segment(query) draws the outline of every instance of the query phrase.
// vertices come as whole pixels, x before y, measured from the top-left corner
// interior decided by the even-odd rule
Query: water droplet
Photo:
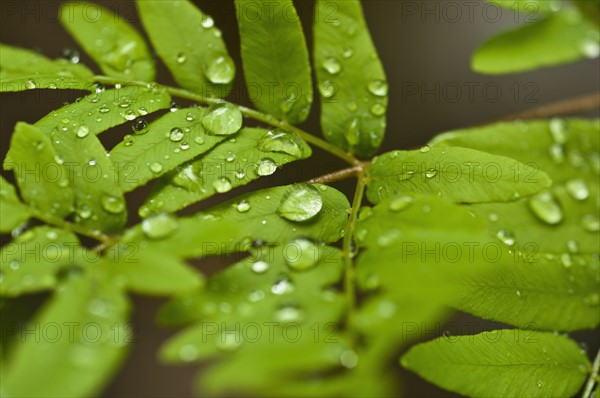
[[[280,322],[298,322],[302,320],[303,316],[302,312],[297,306],[291,305],[287,305],[278,309],[275,314],[275,318]]]
[[[323,61],[322,66],[327,72],[333,75],[335,75],[341,72],[342,68],[342,66],[338,59],[334,57],[328,57]]]
[[[257,302],[263,300],[265,296],[265,294],[263,290],[257,290],[250,292],[248,296],[248,300],[251,302]]]
[[[79,63],[80,59],[80,55],[78,51],[72,49],[66,48],[61,53],[62,58],[66,59],[72,63]]]
[[[498,231],[496,235],[498,239],[508,246],[510,247],[514,245],[515,243],[515,238],[512,232],[512,231],[505,229]]]
[[[142,225],[142,230],[146,236],[152,239],[162,239],[167,237],[172,234],[176,231],[178,227],[178,223],[176,219],[172,216],[168,214],[159,214],[159,215],[143,220]]]
[[[340,363],[346,368],[350,369],[356,367],[358,363],[359,358],[357,354],[352,350],[346,350],[341,354],[340,359]]]
[[[597,215],[591,214],[587,214],[582,217],[582,218],[581,222],[582,226],[586,231],[591,232],[596,232],[600,231],[600,219]]]
[[[203,19],[201,23],[201,26],[206,29],[210,28],[214,26],[214,21],[212,17],[208,16],[203,16]]]
[[[543,386],[543,382],[542,380],[538,380],[537,383],[537,387],[540,388]]]
[[[587,39],[581,43],[580,48],[582,54],[586,57],[591,59],[594,58],[598,57],[600,54],[600,46],[596,40],[591,39]]]
[[[323,204],[321,195],[318,189],[311,185],[303,184],[289,187],[285,194],[283,196],[277,210],[279,216],[290,221],[301,222],[306,221],[316,216],[321,210]]]
[[[357,118],[353,118],[350,122],[347,130],[345,134],[346,139],[348,143],[352,148],[354,146],[359,142],[360,138],[360,132],[359,119]]]
[[[176,58],[176,62],[180,64],[186,63],[187,57],[184,52],[181,52],[177,54]]]
[[[262,274],[268,271],[269,267],[269,265],[267,262],[263,261],[258,261],[254,263],[253,263],[251,267],[252,271],[258,274]]]
[[[123,115],[123,117],[127,120],[131,121],[135,119],[137,117],[134,111],[132,110],[127,110]]]
[[[205,144],[204,143],[205,141],[203,137],[199,136],[197,136],[194,138],[194,142],[199,145]]]
[[[564,162],[564,148],[562,145],[558,144],[555,144],[551,145],[548,151],[551,158],[555,163],[560,164]]]
[[[299,238],[290,243],[286,251],[285,261],[290,268],[296,271],[304,271],[313,267],[318,262],[320,254],[319,247],[311,241],[307,239]]]
[[[133,144],[135,140],[134,136],[130,134],[126,134],[128,135],[125,135],[123,141],[125,146],[129,146]]]
[[[228,55],[216,55],[211,58],[204,67],[204,74],[208,80],[212,83],[217,84],[226,84],[230,83],[233,79],[235,75],[235,67],[233,62]]]
[[[104,195],[101,200],[102,207],[108,212],[114,214],[118,214],[122,213],[125,209],[125,204],[124,200],[120,197],[111,196],[109,195]]]
[[[274,174],[277,169],[277,164],[273,160],[268,158],[264,158],[259,161],[257,165],[257,174],[260,176],[268,176]]]
[[[429,168],[425,173],[426,178],[430,179],[436,176],[437,174],[437,170],[433,168]]]
[[[225,177],[220,177],[222,178],[219,178],[213,182],[213,186],[218,193],[224,193],[229,191],[232,189],[232,185],[230,180],[229,179]]]
[[[488,220],[491,222],[497,222],[498,220],[499,219],[497,214],[495,213],[490,213],[488,216]]]
[[[371,113],[375,116],[381,116],[385,114],[386,110],[385,106],[379,103],[375,103],[370,109]]]
[[[289,131],[278,128],[277,129],[270,131],[261,139],[260,150],[264,152],[276,152],[288,154],[296,158],[300,158],[304,156],[303,143],[299,137]]]
[[[329,80],[325,80],[322,84],[319,85],[319,91],[324,98],[331,98],[336,92],[336,87],[335,83]]]
[[[579,245],[577,241],[573,240],[569,240],[566,244],[567,248],[568,249],[570,253],[578,253],[579,251]]]
[[[420,150],[421,153],[426,153],[430,151],[431,149],[432,148],[428,145],[425,145],[421,147]]]
[[[98,82],[94,82],[93,85],[95,94],[96,93],[100,93],[104,91],[105,89],[104,85],[103,84]],[[96,102],[98,100],[94,101],[92,99],[92,102]]]
[[[87,126],[83,125],[81,125],[78,129],[76,133],[77,137],[82,138],[86,137],[89,133],[89,129]]]
[[[396,212],[401,211],[405,209],[411,205],[413,203],[414,199],[413,197],[404,195],[405,196],[399,196],[392,199],[389,205],[389,209],[392,211]]]
[[[150,170],[154,173],[157,174],[158,174],[162,172],[163,171],[163,167],[161,163],[157,162],[154,162],[149,165]]]
[[[350,47],[344,48],[342,56],[347,59],[352,57],[354,53],[354,50]]]
[[[582,179],[574,179],[576,180],[571,180],[566,183],[566,187],[567,191],[571,197],[576,200],[586,200],[589,196],[589,191],[585,181]]]
[[[104,114],[110,112],[110,108],[105,104],[103,105],[99,108],[99,112]]]
[[[132,123],[132,130],[137,134],[143,134],[147,133],[148,129],[148,123],[143,119],[140,118],[135,120]]]
[[[227,352],[231,352],[237,350],[241,346],[242,340],[240,334],[236,331],[228,330],[224,330],[226,331],[221,332],[220,337],[216,339],[216,346],[221,350]]]
[[[91,209],[86,205],[84,204],[80,206],[77,212],[79,217],[82,219],[88,219],[91,217],[92,213]]]
[[[561,254],[560,258],[562,265],[566,268],[570,268],[573,264],[573,260],[570,254],[568,253],[565,253]]]
[[[399,240],[401,236],[401,232],[397,229],[393,229],[384,233],[377,238],[377,242],[379,246],[384,247],[389,247],[395,243]]]
[[[520,290],[516,290],[516,296],[520,298],[521,298],[522,295]]]
[[[148,113],[147,109],[144,107],[139,107],[138,109],[138,113],[143,116],[143,115],[147,115]]]
[[[31,80],[27,80],[25,84],[27,89],[34,89],[36,88],[36,84],[33,80],[29,79]]]
[[[543,191],[530,198],[528,203],[531,210],[538,219],[543,222],[552,225],[557,224],[563,220],[563,214],[560,206],[556,201],[553,196],[549,191]]]
[[[241,213],[244,213],[250,210],[251,207],[249,202],[246,200],[242,200],[235,205],[237,211]]]
[[[294,286],[290,280],[286,277],[281,277],[273,284],[271,288],[271,292],[276,295],[282,295],[293,291],[294,290]]]
[[[567,142],[566,129],[565,122],[561,119],[555,118],[550,120],[549,127],[554,143],[561,145],[565,144]]]
[[[175,127],[170,130],[169,139],[173,142],[177,142],[181,141],[184,137],[184,131],[177,127]]]
[[[385,81],[381,80],[374,80],[370,82],[369,81],[368,88],[369,92],[374,95],[376,96],[383,97],[387,95],[388,93],[388,85]]]
[[[219,104],[211,105],[202,120],[203,126],[207,129],[210,134],[217,135],[230,135],[235,133],[241,129],[243,120],[242,115],[239,108],[229,103],[223,103]]]

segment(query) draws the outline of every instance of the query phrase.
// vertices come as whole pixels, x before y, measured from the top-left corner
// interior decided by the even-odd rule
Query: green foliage
[[[59,325],[57,337],[2,340],[1,396],[88,396],[100,393],[125,357],[130,337],[128,293],[168,297],[157,318],[163,326],[184,328],[161,346],[158,357],[168,363],[205,363],[196,383],[198,393],[219,395],[326,396],[399,396],[392,364],[403,351],[402,365],[441,387],[469,396],[573,396],[585,384],[591,393],[598,370],[570,337],[542,331],[574,331],[597,328],[600,323],[600,220],[600,120],[558,119],[499,123],[442,134],[420,149],[387,152],[365,162],[356,158],[374,155],[384,138],[388,85],[358,1],[316,1],[314,19],[313,67],[321,101],[320,118],[324,140],[293,125],[307,120],[314,97],[308,44],[292,1],[235,1],[246,87],[262,94],[251,98],[258,111],[224,100],[233,87],[235,67],[214,20],[190,2],[137,2],[141,20],[154,48],[148,48],[140,34],[124,20],[101,7],[85,3],[66,3],[61,10],[61,23],[106,75],[96,76],[76,59],[54,60],[14,46],[0,45],[0,87],[5,92],[48,88],[84,90],[80,98],[40,119],[16,123],[3,169],[13,174],[0,178],[0,230],[7,238],[0,252],[0,307],[12,317],[44,327]],[[491,40],[475,54],[474,68],[485,73],[515,72],[596,55],[599,28],[582,18],[594,15],[595,9],[576,1],[578,8],[559,9],[555,2],[494,0],[495,4],[521,12],[539,11],[541,20]],[[219,197],[311,155],[313,145],[351,164],[349,169],[310,180]],[[518,328],[443,338],[415,345],[431,325],[446,321],[451,308]],[[32,319],[11,309],[8,303],[41,291],[50,297]],[[150,51],[156,51],[181,88],[154,82],[156,67]],[[352,201],[327,183],[357,173],[356,193]],[[108,147],[104,140],[125,123],[133,129]],[[224,260],[215,273],[204,267],[209,257]],[[138,209],[126,194],[135,190],[145,199]],[[85,17],[88,7],[99,12],[97,22]],[[194,212],[189,207],[210,198]],[[187,102],[181,108],[171,98]]]

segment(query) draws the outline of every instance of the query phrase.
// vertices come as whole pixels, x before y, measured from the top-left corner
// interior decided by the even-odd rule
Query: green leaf
[[[536,169],[531,172],[531,167],[512,159],[469,149],[456,147],[431,148],[426,145],[423,149],[414,151],[395,151],[384,154],[375,158],[369,167],[367,196],[371,202],[376,203],[397,193],[420,193],[442,196],[454,202],[465,203],[508,201],[533,194],[551,185],[551,181],[546,174]]]
[[[56,285],[56,274],[65,267],[72,265],[75,260],[83,249],[79,245],[79,241],[74,234],[50,227],[40,226],[29,230],[21,234],[13,241],[2,247],[0,254],[2,258],[0,266],[0,273],[2,280],[0,287],[0,294],[4,296],[17,296],[25,293],[29,293],[52,288]]]
[[[84,2],[70,2],[63,4],[59,13],[62,26],[69,32],[99,66],[106,75],[129,80],[153,81],[155,76],[155,66],[149,50],[141,35],[120,16],[97,4]]]
[[[482,277],[468,278],[462,291],[461,296],[454,304],[459,309],[487,319],[491,319],[524,328],[528,328],[571,331],[575,330],[596,328],[600,322],[600,266],[596,256],[568,255],[553,258],[535,253],[535,244],[531,243],[522,249],[524,260],[519,262],[517,254],[514,263],[506,262],[503,267],[496,269]]]
[[[124,277],[126,288],[137,293],[155,295],[168,295],[184,293],[202,286],[203,280],[202,275],[170,253],[154,250],[150,247],[145,247],[142,251],[137,244],[119,243],[108,251],[108,258],[116,260],[111,264],[111,269],[114,275]]]
[[[524,176],[529,177],[539,169],[547,173],[554,182],[552,189],[533,197],[510,203],[494,204],[481,204],[470,206],[470,210],[482,216],[487,220],[490,233],[495,236],[500,233],[510,235],[516,249],[535,242],[537,252],[568,256],[570,252],[593,254],[598,252],[599,228],[598,214],[600,210],[597,199],[600,194],[598,178],[600,171],[600,120],[569,119],[565,120],[554,119],[549,121],[542,120],[529,122],[501,123],[483,127],[446,133],[435,138],[431,145],[442,146],[462,146],[510,157],[534,167],[529,169]],[[540,208],[540,204],[551,205]]]
[[[29,219],[30,215],[28,208],[24,205],[23,205],[18,197],[14,187],[0,175],[0,232],[9,232]]]
[[[67,170],[59,160],[58,152],[54,149],[51,139],[35,126],[20,122],[16,126],[11,139],[11,145],[4,163],[5,170],[14,170],[18,187],[23,198],[29,205],[48,215],[59,217],[65,216],[71,212],[74,199],[74,194]]]
[[[206,110],[202,108],[187,108],[168,113],[150,124],[146,133],[127,137],[111,151],[110,156],[116,168],[120,187],[124,192],[128,192],[152,179],[157,178],[172,170],[181,164],[192,159],[197,156],[208,151],[227,137],[214,135],[206,132],[202,123]]]
[[[235,66],[227,51],[225,44],[221,36],[221,31],[215,27],[213,19],[198,9],[192,2],[185,0],[176,3],[166,2],[150,2],[138,0],[137,4],[142,23],[159,55],[171,72],[175,80],[180,86],[210,97],[225,97],[230,91],[235,74]]]
[[[259,110],[292,123],[303,122],[308,116],[313,99],[312,81],[307,47],[300,20],[291,0],[266,1],[236,0],[236,10],[241,42],[241,49],[245,79],[252,101]]]
[[[73,89],[90,90],[92,86],[93,73],[84,66],[72,63],[64,59],[52,60],[32,51],[7,45],[0,44],[0,92],[9,92],[22,91],[32,89]]]
[[[586,378],[586,373],[590,367],[589,361],[576,343],[568,338],[557,334],[516,330],[496,330],[472,336],[460,336],[445,338],[440,338],[430,342],[416,345],[403,356],[401,361],[403,366],[414,371],[427,380],[443,388],[465,395],[476,397],[501,397],[516,396],[539,397],[570,397],[577,393]]]
[[[177,171],[170,173],[159,181],[155,186],[147,201],[140,210],[140,214],[146,216],[152,212],[156,213],[164,211],[173,212],[214,195],[246,184],[260,177],[272,174],[284,164],[309,157],[311,153],[310,147],[302,140],[293,133],[280,129],[269,131],[261,129],[245,128],[234,139],[223,142],[204,155],[180,167]]]
[[[490,3],[518,12],[526,13],[529,15],[540,13],[546,14],[558,11],[561,7],[561,0],[486,0]]]
[[[170,97],[165,91],[150,84],[148,87],[132,86],[98,92],[87,96],[50,113],[35,123],[37,127],[49,134],[55,129],[63,131],[64,127],[81,135],[87,134],[96,135],[102,133],[110,128],[127,122],[164,108],[168,108],[170,103]],[[82,132],[78,131],[83,127]]]
[[[333,1],[327,0],[319,0],[316,6],[314,28],[314,66],[321,96],[321,125],[325,138],[337,146],[362,156],[371,156],[382,144],[386,123],[385,116],[387,105],[388,87],[384,71],[373,44],[362,13],[360,2],[356,0]]]
[[[498,74],[522,72],[542,67],[552,66],[587,58],[598,58],[598,49],[600,38],[600,33],[597,27],[585,19],[575,10],[568,9],[551,15],[541,21],[499,34],[486,42],[477,50],[472,59],[472,68],[479,73],[492,74]]]
[[[284,384],[290,379],[298,378],[310,368],[310,372],[340,367],[340,357],[344,351],[345,338],[335,326],[343,311],[343,299],[341,295],[327,288],[340,280],[342,269],[339,250],[300,239],[280,246],[253,250],[250,257],[211,277],[205,290],[175,299],[161,310],[161,318],[168,323],[198,322],[169,341],[161,350],[162,359],[169,362],[189,362],[215,358],[225,359],[201,377],[200,384],[214,394],[231,392],[231,387],[222,381],[237,373],[235,391],[257,392],[269,386]],[[251,365],[258,358],[265,358],[264,365],[259,367]]]
[[[125,324],[129,310],[127,300],[120,289],[109,281],[92,275],[71,278],[59,289],[41,311],[32,324],[38,329],[36,334],[28,334],[13,350],[7,361],[2,381],[3,392],[10,396],[44,397],[49,396],[71,397],[78,396],[92,396],[98,394],[124,357],[126,345],[131,338],[131,327]]]

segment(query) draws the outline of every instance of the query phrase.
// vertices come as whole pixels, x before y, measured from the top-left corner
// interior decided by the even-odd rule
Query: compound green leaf
[[[490,3],[498,5],[498,6],[518,12],[526,13],[529,15],[535,15],[539,13],[546,14],[558,11],[561,7],[561,0],[486,0]]]
[[[56,275],[63,268],[72,264],[78,256],[82,249],[76,236],[71,233],[45,226],[40,226],[29,230],[21,234],[14,240],[2,247],[0,254],[2,258],[0,266],[0,273],[2,280],[0,287],[0,294],[4,296],[14,296],[53,288],[57,284]]]
[[[524,261],[506,262],[503,267],[498,268],[482,277],[467,278],[460,296],[454,305],[458,308],[486,319],[492,319],[527,329],[543,329],[568,331],[595,328],[600,322],[600,266],[596,256],[570,255],[550,257],[535,253],[537,244],[532,242],[520,251]]]
[[[244,128],[235,138],[221,143],[206,154],[192,161],[187,163],[158,181],[148,199],[140,210],[140,214],[145,215],[166,211],[173,212],[214,195],[246,184],[262,176],[267,176],[272,174],[284,164],[309,157],[311,153],[310,147],[301,139],[294,134],[285,130],[277,129],[269,131],[261,129],[249,128]]]
[[[59,157],[68,170],[69,174],[69,179],[74,191],[75,201],[75,222],[89,229],[110,232],[115,232],[125,225],[127,218],[127,210],[124,196],[115,176],[115,168],[104,147],[96,135],[90,133],[88,127],[82,123],[74,122],[59,129],[53,129],[50,135]],[[80,133],[86,131],[85,135]]]
[[[568,256],[573,253],[593,254],[598,252],[600,223],[598,217],[600,188],[598,180],[600,173],[600,120],[569,119],[565,120],[554,119],[549,121],[540,121],[505,123],[443,134],[432,140],[432,145],[443,147],[448,145],[467,147],[513,158],[530,166],[526,177],[540,169],[548,174],[554,183],[552,188],[530,198],[508,203],[470,205],[470,210],[482,216],[487,222],[491,234],[507,236],[516,248],[534,242],[539,252]]]
[[[69,32],[99,66],[106,75],[133,81],[138,80],[150,82],[154,80],[155,74],[155,68],[151,53],[140,34],[122,17],[97,4],[84,2],[69,2],[63,4],[59,13],[62,26]]]
[[[576,343],[568,338],[557,334],[516,330],[496,330],[472,336],[459,336],[439,339],[414,346],[402,358],[401,362],[403,366],[415,372],[427,380],[443,388],[465,395],[475,397],[506,397],[513,396],[542,397],[570,397],[577,393],[586,378],[586,372],[590,367],[589,361]]]
[[[14,347],[6,363],[5,373],[2,380],[3,390],[8,396],[42,397],[49,396],[71,397],[78,396],[92,396],[98,394],[124,357],[126,345],[131,338],[131,327],[126,324],[129,305],[122,291],[117,286],[102,278],[90,274],[71,278],[58,290],[33,321],[36,328],[43,328],[35,334],[29,334]]]
[[[398,193],[420,193],[441,196],[458,203],[472,203],[508,201],[533,194],[551,185],[551,179],[544,173],[512,159],[469,149],[456,147],[432,148],[426,146],[422,149],[413,151],[395,151],[384,154],[375,158],[369,167],[367,196],[371,202],[378,203],[381,199],[393,196]]]
[[[516,73],[570,62],[586,58],[596,58],[599,54],[600,33],[596,25],[585,19],[578,11],[571,9],[567,9],[551,15],[540,21],[497,35],[486,42],[477,50],[472,59],[472,68],[479,73],[493,74]]]
[[[13,186],[0,175],[0,232],[8,232],[19,226],[24,222],[29,219],[30,215],[28,208],[22,204]]]
[[[314,28],[314,63],[321,100],[321,125],[325,138],[337,146],[362,156],[371,156],[382,144],[386,123],[385,115],[387,106],[388,86],[383,68],[378,57],[366,25],[359,0],[334,1],[326,0],[318,0],[316,6]]]
[[[221,31],[215,27],[213,19],[198,9],[191,1],[183,0],[175,3],[169,2],[151,2],[138,0],[137,4],[142,23],[150,39],[158,54],[171,72],[175,80],[180,86],[210,97],[225,97],[230,91],[235,75],[235,66],[227,51],[225,44],[221,36]]]
[[[63,166],[50,138],[35,126],[20,122],[16,126],[11,139],[11,146],[4,162],[4,169],[14,171],[18,187],[23,198],[29,205],[51,216],[60,217],[67,215],[71,212],[74,200],[73,184],[69,179],[67,169]]]
[[[227,137],[215,135],[206,132],[201,122],[206,110],[202,108],[187,108],[168,113],[150,124],[144,134],[129,135],[111,151],[110,156],[116,168],[120,187],[125,193],[153,179],[157,178],[199,155],[208,151]]]
[[[153,250],[152,247],[145,247],[142,251],[136,243],[119,243],[110,250],[107,256],[115,261],[111,264],[111,269],[116,276],[124,278],[126,288],[136,293],[154,295],[167,295],[180,294],[201,287],[203,282],[203,276],[173,254],[163,251]]]
[[[72,63],[65,59],[52,60],[32,51],[7,45],[0,44],[0,92],[13,92],[34,89],[73,89],[90,90],[92,86],[93,73],[84,66]]]
[[[292,123],[303,122],[308,116],[313,99],[312,81],[307,47],[300,20],[291,0],[266,1],[236,0],[236,12],[240,34],[244,74],[251,99],[259,110]]]
[[[169,107],[171,97],[163,90],[151,85],[147,87],[132,86],[102,91],[89,95],[50,113],[35,123],[37,127],[49,134],[54,130],[61,130],[66,129],[74,131],[79,135],[97,135],[113,127],[146,115],[155,111]]]

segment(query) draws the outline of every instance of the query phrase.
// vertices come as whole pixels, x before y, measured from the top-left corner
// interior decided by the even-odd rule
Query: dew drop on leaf
[[[342,66],[340,62],[337,58],[333,57],[328,57],[323,61],[322,66],[327,72],[333,75],[335,75],[341,72],[342,68]]]
[[[137,134],[143,134],[147,133],[148,129],[148,124],[146,120],[139,118],[141,119],[137,119],[132,122],[132,130]]]
[[[175,127],[170,130],[169,137],[170,141],[174,142],[178,142],[182,140],[184,137],[184,133],[182,129],[178,127]]]
[[[214,21],[212,17],[208,16],[204,16],[202,22],[201,21],[201,26],[206,29],[210,28],[214,26]]]
[[[510,247],[514,246],[515,242],[515,238],[511,230],[503,229],[497,232],[496,236],[499,240],[505,244]]]
[[[242,200],[235,205],[237,211],[241,213],[244,213],[249,211],[251,207],[249,202],[245,200]]]
[[[553,139],[554,143],[561,145],[565,144],[567,142],[566,129],[565,122],[561,119],[555,118],[549,121],[549,126],[550,132]]]
[[[222,178],[219,178],[213,182],[213,186],[218,193],[224,193],[229,191],[232,189],[232,185],[230,180],[229,179],[225,177],[220,177]]]
[[[235,67],[231,58],[227,55],[215,55],[205,63],[203,72],[205,76],[211,83],[218,84],[227,84],[231,82],[235,75]]]
[[[122,198],[108,195],[102,196],[101,202],[103,209],[110,213],[114,214],[118,214],[122,213],[125,209],[125,203]]]
[[[298,322],[302,320],[303,316],[302,312],[297,306],[291,305],[287,305],[280,308],[276,311],[275,316],[276,320],[280,322]]]
[[[375,116],[381,116],[385,114],[386,109],[384,105],[377,103],[376,102],[370,109],[371,113]]]
[[[235,133],[241,129],[243,120],[241,112],[234,104],[227,103],[218,104],[212,105],[202,119],[202,123],[209,133],[215,135],[230,135]]]
[[[582,179],[574,179],[576,180],[571,180],[566,183],[566,187],[567,191],[572,198],[576,200],[586,200],[589,196],[589,191],[586,182]]]
[[[437,170],[432,168],[429,168],[425,173],[426,178],[430,179],[436,176],[437,174]]]
[[[274,152],[285,153],[299,159],[304,155],[302,140],[294,134],[286,130],[277,127],[275,130],[270,131],[261,139],[260,150],[264,152]]]
[[[176,219],[172,216],[167,214],[160,214],[153,217],[145,219],[142,223],[142,230],[148,238],[155,239],[163,239],[169,236],[175,232],[178,227],[178,223]]]
[[[125,134],[123,141],[125,146],[130,146],[134,143],[135,139],[133,135],[129,134],[127,134],[126,136]]]
[[[420,150],[421,153],[426,153],[430,151],[431,149],[432,148],[428,145],[425,145],[421,147]]]
[[[33,80],[29,79],[31,80],[27,80],[25,84],[27,89],[34,89],[36,88],[36,84]]]
[[[398,212],[403,210],[410,206],[413,203],[414,199],[413,197],[405,195],[401,196],[398,196],[392,199],[389,205],[389,209],[394,212]]]
[[[89,129],[87,126],[83,125],[80,125],[76,133],[77,137],[82,138],[86,137],[89,133]]]
[[[573,260],[570,254],[568,253],[564,253],[560,255],[560,260],[562,264],[565,268],[570,268],[573,264]]]
[[[279,216],[290,221],[301,222],[309,220],[317,215],[321,211],[323,203],[321,195],[318,189],[311,185],[303,184],[289,187],[285,194],[283,196],[277,210]]]
[[[319,85],[319,91],[323,97],[327,99],[333,97],[336,91],[335,88],[336,88],[335,83],[329,80],[325,80],[322,84]]]
[[[548,151],[551,158],[556,164],[560,164],[564,162],[564,148],[562,145],[558,144],[555,144],[551,145]]]
[[[268,263],[264,261],[257,261],[252,264],[251,268],[253,272],[258,274],[262,274],[268,271],[269,267]]]
[[[268,176],[274,174],[277,169],[277,164],[272,159],[268,158],[260,159],[257,165],[257,174],[260,176]]]
[[[585,230],[589,232],[596,232],[600,231],[600,219],[597,215],[591,214],[587,214],[582,217],[581,224],[584,229]]]
[[[157,174],[158,174],[162,172],[163,171],[163,167],[161,163],[157,162],[154,162],[149,165],[150,170],[154,173]]]
[[[579,245],[577,241],[575,240],[568,240],[566,244],[567,248],[568,249],[570,253],[574,253],[574,254],[579,252]]]
[[[286,253],[285,260],[288,266],[295,271],[304,271],[310,269],[318,262],[320,253],[318,245],[307,239],[299,238],[290,243],[287,247],[285,253]]]
[[[554,225],[560,223],[563,218],[563,213],[560,206],[549,191],[543,191],[531,197],[528,202],[530,209],[539,220],[547,224]]]
[[[389,247],[395,243],[399,240],[401,236],[401,232],[397,229],[393,229],[384,233],[378,237],[377,242],[379,246],[385,248],[385,247]]]
[[[184,52],[179,52],[176,57],[176,62],[180,64],[186,63],[187,57]]]
[[[383,97],[387,95],[388,93],[388,86],[386,82],[382,80],[374,80],[368,83],[368,91],[372,94],[379,97]]]
[[[287,277],[283,276],[285,277],[281,277],[272,285],[271,290],[271,292],[276,295],[282,295],[293,291],[294,290],[294,286],[290,280]]]

